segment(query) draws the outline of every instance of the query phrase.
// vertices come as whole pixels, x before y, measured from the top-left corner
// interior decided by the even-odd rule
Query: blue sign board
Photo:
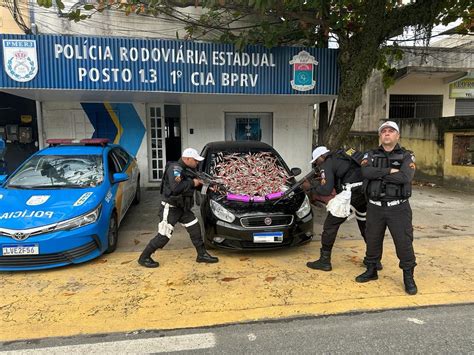
[[[121,91],[194,93],[285,95],[337,95],[339,84],[339,72],[337,62],[337,50],[331,49],[293,47],[278,47],[270,49],[260,46],[249,46],[242,52],[237,51],[233,45],[191,41],[151,39],[41,35],[1,35],[0,58],[3,62],[0,77],[0,88]]]

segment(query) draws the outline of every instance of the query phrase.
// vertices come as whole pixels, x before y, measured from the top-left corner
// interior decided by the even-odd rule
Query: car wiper
[[[89,187],[90,186],[85,186],[73,184],[69,185],[38,185],[33,187],[33,188],[38,189],[66,189],[70,188],[77,189]]]
[[[5,188],[20,189],[33,189],[34,187],[35,186],[27,185],[6,185]]]

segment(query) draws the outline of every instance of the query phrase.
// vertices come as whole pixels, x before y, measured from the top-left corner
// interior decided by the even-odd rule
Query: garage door
[[[455,110],[455,115],[457,116],[461,116],[474,115],[474,99],[456,99]]]

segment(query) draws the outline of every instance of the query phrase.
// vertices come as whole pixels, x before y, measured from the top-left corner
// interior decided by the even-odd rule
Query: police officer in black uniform
[[[382,255],[384,235],[387,225],[391,233],[399,260],[399,266],[403,271],[403,278],[406,292],[411,295],[417,294],[417,288],[413,276],[416,263],[413,246],[412,211],[408,200],[411,195],[411,185],[415,171],[415,159],[413,153],[399,146],[398,142],[400,137],[398,125],[392,121],[387,121],[379,127],[379,136],[381,144],[378,148],[368,152],[362,161],[362,174],[368,181],[367,189],[368,201],[366,238],[367,246],[365,261],[367,268],[366,272],[356,277],[356,281],[360,283],[378,279],[376,264],[380,259]]]
[[[167,244],[171,237],[176,223],[180,222],[186,229],[190,236],[191,240],[197,251],[197,262],[206,263],[218,263],[218,258],[210,255],[206,250],[202,238],[200,225],[197,219],[191,210],[194,203],[194,190],[204,184],[200,179],[192,178],[191,174],[187,173],[188,169],[195,169],[200,161],[204,160],[194,148],[188,148],[183,151],[181,159],[177,162],[170,163],[166,167],[161,187],[162,200],[160,211],[160,217],[161,221],[158,226],[158,233],[148,244],[138,259],[138,263],[144,267],[155,268],[160,265],[150,257],[157,249],[162,248]]]
[[[338,194],[341,192],[345,184],[361,185],[355,186],[351,189],[351,206],[354,210],[356,219],[362,236],[365,241],[365,233],[366,225],[365,216],[367,208],[367,204],[362,185],[363,178],[361,174],[361,170],[360,163],[362,159],[362,153],[353,150],[330,152],[325,146],[319,146],[313,151],[311,163],[317,165],[320,173],[320,179],[319,183],[311,187],[311,192],[323,196],[329,196],[334,188]],[[348,219],[346,218],[337,217],[328,212],[327,216],[324,223],[321,239],[322,246],[320,250],[320,259],[306,264],[309,268],[326,271],[332,271],[331,256],[332,250],[340,225]],[[377,268],[382,269],[382,266],[379,260]]]

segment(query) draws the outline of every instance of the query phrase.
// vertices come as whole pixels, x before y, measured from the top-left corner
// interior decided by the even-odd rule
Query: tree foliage
[[[470,0],[304,0],[100,0],[94,5],[85,5],[82,9],[78,8],[67,14],[71,20],[80,21],[92,16],[94,12],[102,12],[113,7],[122,9],[128,14],[132,13],[156,16],[165,15],[183,23],[189,39],[202,38],[211,38],[224,43],[233,43],[239,50],[250,44],[262,44],[268,48],[282,45],[321,46],[330,38],[337,42],[340,50],[339,61],[341,72],[340,90],[334,119],[330,126],[324,139],[326,144],[333,149],[341,144],[352,126],[356,109],[361,103],[362,89],[373,69],[384,70],[386,84],[390,84],[390,77],[394,72],[389,59],[399,58],[402,52],[397,45],[386,46],[388,39],[401,34],[408,27],[414,27],[418,34],[423,34],[428,42],[434,25],[450,23],[460,18],[466,26],[459,26],[459,32],[464,34],[468,32],[473,24],[473,6]],[[187,7],[202,7],[200,16],[192,16],[182,10]],[[51,1],[56,1],[59,9],[65,9],[60,0],[37,0],[42,6],[51,6]]]

